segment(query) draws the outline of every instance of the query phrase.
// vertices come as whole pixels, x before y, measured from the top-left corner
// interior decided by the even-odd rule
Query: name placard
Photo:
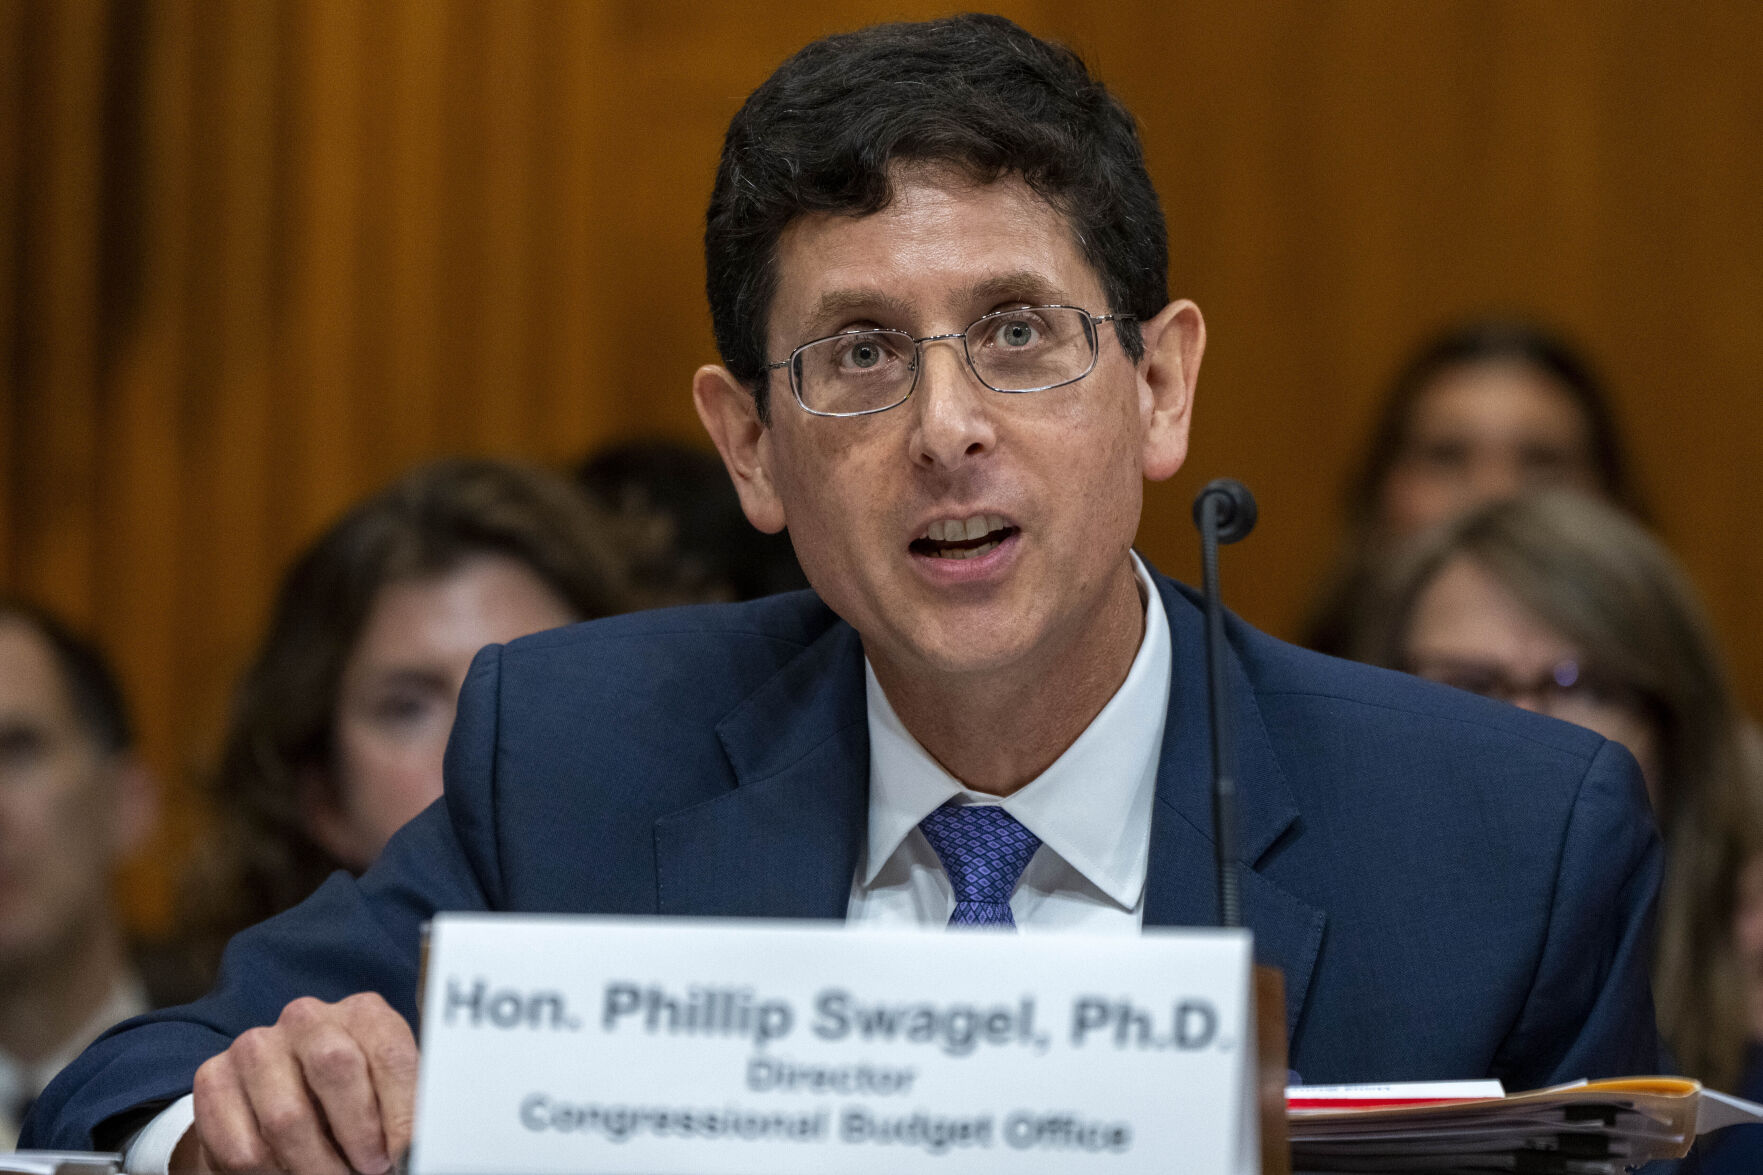
[[[1253,1084],[1255,1045],[1249,1008],[1250,940],[1242,930],[1147,931],[1140,937],[867,931],[820,923],[447,914],[432,923],[423,1003],[421,1072],[411,1170],[418,1175],[894,1175],[906,1169],[949,1172],[1250,1175],[1259,1165]]]

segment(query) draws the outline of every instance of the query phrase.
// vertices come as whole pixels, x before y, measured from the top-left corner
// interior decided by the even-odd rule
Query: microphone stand
[[[1245,486],[1233,479],[1221,478],[1207,484],[1194,501],[1193,514],[1201,539],[1206,636],[1207,687],[1211,739],[1213,819],[1219,926],[1235,928],[1242,925],[1236,842],[1234,743],[1227,696],[1225,638],[1218,569],[1218,544],[1237,542],[1251,531],[1258,517],[1254,499]]]
[[[1238,928],[1243,925],[1236,829],[1236,770],[1226,671],[1228,661],[1218,574],[1218,544],[1237,542],[1250,533],[1258,517],[1254,499],[1245,486],[1232,479],[1217,479],[1207,484],[1194,501],[1193,516],[1201,536],[1203,587],[1206,628],[1207,689],[1211,739],[1213,822],[1218,894],[1218,921],[1222,927]],[[1262,1175],[1290,1175],[1291,1165],[1285,1090],[1288,1079],[1283,975],[1275,967],[1255,965],[1252,990],[1257,1049],[1255,1058]]]

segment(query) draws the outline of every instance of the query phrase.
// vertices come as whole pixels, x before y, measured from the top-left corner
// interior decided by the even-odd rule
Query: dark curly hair
[[[1001,16],[970,14],[922,23],[886,24],[815,41],[792,56],[748,98],[728,128],[706,220],[707,289],[717,344],[728,370],[752,389],[761,420],[768,420],[765,336],[775,285],[775,252],[788,224],[808,212],[865,216],[886,207],[892,196],[892,168],[903,162],[951,167],[982,184],[1015,175],[1069,219],[1080,249],[1099,275],[1111,311],[1150,319],[1167,303],[1168,246],[1164,217],[1147,172],[1134,118],[1070,49],[1035,37]],[[1115,323],[1122,346],[1135,363],[1144,351],[1136,322]]]

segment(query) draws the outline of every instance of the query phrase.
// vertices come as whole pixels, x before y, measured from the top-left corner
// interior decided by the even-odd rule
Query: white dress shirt
[[[1140,929],[1148,857],[1150,818],[1170,692],[1171,642],[1165,611],[1136,553],[1132,559],[1145,604],[1145,634],[1124,683],[1077,740],[1042,774],[1004,799],[967,789],[930,756],[899,720],[867,661],[865,665],[870,745],[870,786],[866,850],[854,878],[846,919],[850,924],[945,926],[956,901],[946,873],[917,824],[946,801],[1002,806],[1043,843],[1028,864],[1009,904],[1016,924],[1023,933],[1078,930],[1093,933],[1135,933]]]
[[[100,1035],[114,1024],[150,1010],[150,1004],[138,978],[131,969],[120,976],[104,1001],[78,1030],[59,1045],[53,1054],[39,1062],[29,1063],[0,1051],[0,1150],[11,1150],[16,1143],[20,1122],[14,1120],[10,1108],[27,1099],[35,1099],[58,1073]]]
[[[1131,559],[1145,605],[1145,632],[1124,683],[1077,740],[1040,776],[1004,799],[966,789],[937,763],[899,721],[866,660],[865,667],[871,758],[867,848],[853,882],[846,918],[849,924],[944,927],[954,907],[953,889],[938,859],[916,824],[953,796],[965,803],[998,803],[1042,841],[1009,902],[1021,932],[1070,931],[1131,934],[1140,930],[1148,859],[1150,820],[1169,698],[1172,652],[1167,618],[1156,589],[1135,552]],[[127,1147],[127,1175],[166,1175],[172,1150],[193,1122],[192,1099],[187,1095],[156,1117]]]

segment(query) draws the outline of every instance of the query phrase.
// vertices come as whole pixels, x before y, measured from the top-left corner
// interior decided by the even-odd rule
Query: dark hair
[[[1438,377],[1449,370],[1486,363],[1513,362],[1528,366],[1549,379],[1573,401],[1585,425],[1599,494],[1638,519],[1647,517],[1620,434],[1608,392],[1589,360],[1562,336],[1523,318],[1477,318],[1452,326],[1424,343],[1404,364],[1384,400],[1365,457],[1347,490],[1347,515],[1357,524],[1369,525],[1377,513],[1384,486],[1407,441],[1417,403]]]
[[[1722,657],[1693,587],[1670,554],[1639,522],[1605,502],[1569,490],[1547,490],[1477,508],[1404,552],[1374,592],[1377,620],[1362,636],[1361,657],[1392,667],[1403,667],[1414,615],[1424,591],[1454,561],[1464,557],[1501,584],[1524,608],[1575,645],[1588,662],[1632,694],[1658,733],[1656,816],[1666,847],[1666,872],[1660,895],[1653,976],[1660,1026],[1687,1072],[1714,1086],[1731,1089],[1737,1085],[1746,1033],[1742,975],[1730,932],[1739,871],[1763,846],[1763,787],[1754,735],[1737,702]]]
[[[983,184],[1016,175],[1070,220],[1079,247],[1100,278],[1111,311],[1147,319],[1161,311],[1167,299],[1168,248],[1163,213],[1145,167],[1134,118],[1070,49],[1035,37],[1002,16],[970,14],[922,23],[881,25],[816,41],[789,58],[748,98],[728,128],[706,220],[707,287],[717,345],[730,372],[752,388],[762,421],[768,419],[765,342],[769,307],[775,292],[775,250],[784,228],[806,212],[869,215],[886,207],[892,196],[891,166],[901,162],[948,166]],[[1136,322],[1115,324],[1122,346],[1135,363],[1144,351]]]
[[[135,735],[125,697],[111,665],[100,649],[47,609],[23,600],[0,600],[0,621],[12,621],[33,630],[48,646],[77,719],[99,750],[106,754],[126,753],[134,747]]]
[[[533,572],[584,619],[612,614],[624,605],[622,583],[604,525],[583,495],[562,476],[512,462],[461,458],[422,466],[350,510],[299,556],[282,580],[265,637],[239,682],[210,796],[224,834],[211,838],[209,858],[198,861],[185,896],[187,928],[200,964],[211,965],[229,935],[302,899],[341,863],[319,844],[305,824],[301,791],[314,785],[332,787],[333,727],[343,671],[382,588],[395,582],[444,575],[473,557],[489,554],[510,558]]]
[[[604,448],[584,459],[575,472],[578,483],[604,508],[627,565],[633,590],[641,595],[645,604],[661,605],[746,599],[808,587],[786,534],[762,534],[747,521],[738,496],[719,457],[675,441],[650,439],[629,441]]]

